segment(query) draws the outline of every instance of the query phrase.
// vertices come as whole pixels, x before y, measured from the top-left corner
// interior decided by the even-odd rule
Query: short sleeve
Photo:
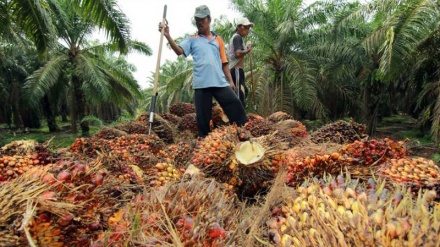
[[[178,45],[183,49],[184,55],[185,57],[189,56],[191,53],[191,39],[188,35],[187,37],[183,39],[183,41]]]
[[[243,39],[240,35],[236,34],[238,35],[234,35],[233,40],[234,51],[240,50],[244,50],[243,43]]]
[[[220,58],[222,63],[228,63],[228,60],[226,55],[225,46],[223,39],[219,36],[216,36],[216,39],[219,45]]]

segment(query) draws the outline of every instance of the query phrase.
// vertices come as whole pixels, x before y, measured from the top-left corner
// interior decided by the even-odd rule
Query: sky
[[[117,4],[129,19],[131,26],[131,38],[145,43],[152,49],[153,53],[151,56],[147,56],[133,53],[128,55],[128,62],[135,65],[137,69],[134,76],[142,89],[149,88],[148,79],[156,69],[160,39],[161,34],[158,30],[158,24],[162,21],[164,5],[167,5],[167,14],[166,16],[170,30],[171,37],[175,39],[183,36],[187,33],[192,33],[196,32],[196,28],[192,24],[192,19],[196,7],[204,4],[210,8],[212,19],[218,19],[222,14],[232,21],[241,17],[241,14],[231,9],[229,0],[135,0],[119,0]],[[164,64],[166,60],[175,61],[178,57],[173,51],[166,46],[167,41],[164,36],[163,41],[161,59],[161,64]]]

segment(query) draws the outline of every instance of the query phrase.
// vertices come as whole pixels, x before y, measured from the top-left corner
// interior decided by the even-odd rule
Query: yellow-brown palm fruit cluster
[[[382,166],[379,173],[380,175],[390,181],[403,183],[412,186],[417,190],[421,188],[430,188],[434,189],[440,185],[440,168],[433,160],[429,160],[425,158],[421,157],[405,157],[397,159],[391,159]]]
[[[161,186],[165,185],[167,182],[172,181],[176,181],[181,179],[181,176],[184,171],[185,170],[179,170],[175,168],[172,164],[160,162],[156,164],[154,168],[147,172],[148,174],[149,185],[152,187]]]
[[[329,177],[319,180],[310,180],[301,185],[280,205],[272,207],[271,215],[264,224],[265,230],[263,236],[277,246],[334,246],[339,245],[360,246],[435,246],[440,230],[440,206],[433,202],[437,192],[431,190],[420,191],[415,200],[412,193],[400,187],[385,188],[385,182],[371,180],[364,183],[339,175],[337,178]]]

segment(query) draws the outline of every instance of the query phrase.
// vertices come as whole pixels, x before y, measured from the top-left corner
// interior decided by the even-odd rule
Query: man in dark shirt
[[[250,29],[255,25],[246,18],[240,18],[236,23],[236,32],[232,38],[230,39],[228,52],[229,60],[229,66],[232,78],[236,87],[235,92],[239,97],[242,103],[243,107],[246,107],[245,99],[248,92],[245,82],[244,65],[244,59],[247,54],[251,51],[251,45],[249,41],[245,46],[243,38],[248,35]]]

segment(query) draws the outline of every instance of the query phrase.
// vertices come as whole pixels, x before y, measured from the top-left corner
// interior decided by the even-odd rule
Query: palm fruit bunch
[[[188,114],[195,113],[195,105],[190,103],[181,102],[177,102],[170,105],[169,109],[169,113],[170,113],[179,117],[182,117]]]
[[[285,151],[286,160],[285,165],[287,171],[286,178],[286,184],[290,186],[295,186],[299,183],[301,183],[309,177],[318,176],[322,176],[325,174],[338,174],[346,169],[344,169],[350,163],[337,152],[340,147],[340,144],[323,143],[319,144],[309,143],[304,143],[304,145],[291,148]]]
[[[338,152],[353,166],[350,172],[354,173],[356,170],[359,175],[363,174],[368,175],[371,173],[370,169],[376,169],[383,163],[391,159],[398,159],[407,155],[406,148],[403,141],[396,142],[388,138],[383,138],[385,139],[379,140],[374,139],[362,141],[355,141],[352,143],[344,145]]]
[[[273,128],[272,124],[267,121],[261,116],[257,115],[258,114],[249,113],[248,116],[248,122],[244,125],[245,129],[249,131],[254,137],[258,137],[262,136],[267,135],[273,132]]]
[[[167,143],[172,143],[174,142],[175,130],[174,126],[167,121],[166,119],[162,118],[159,114],[155,113],[154,116],[154,121],[152,122],[151,129],[153,133],[154,133]],[[139,117],[135,120],[145,128],[146,132],[141,134],[149,134],[149,116],[146,114],[144,114]]]
[[[19,155],[7,156],[9,155],[0,156],[0,182],[14,179],[33,167],[39,165],[43,165],[38,158],[38,154],[34,153],[35,154],[28,154],[23,156]]]
[[[213,103],[212,110],[212,115],[211,119],[212,123],[212,127],[211,129],[226,125],[229,123],[229,119],[219,104],[215,103]]]
[[[366,125],[357,123],[353,120],[351,118],[349,122],[342,120],[337,121],[323,126],[310,134],[310,137],[313,142],[317,143],[334,142],[332,143],[344,144],[351,143],[355,141],[360,141],[367,140],[368,136],[366,133]]]
[[[126,132],[128,134],[149,134],[149,129],[148,116],[142,115],[135,120],[136,121],[131,122],[127,122],[119,124],[114,127],[115,128],[122,131]],[[142,118],[143,120],[145,116],[146,121],[142,121]]]
[[[121,207],[122,207],[133,198],[135,194],[140,193],[145,189],[145,185],[123,179],[119,177],[135,172],[127,170],[132,167],[128,165],[121,166],[121,170],[107,170],[108,167],[104,167],[99,159],[87,163],[81,163],[77,161],[62,160],[50,167],[47,174],[43,177],[42,181],[53,186],[50,190],[46,191],[48,196],[54,200],[64,199],[65,202],[76,206],[75,210],[68,213],[57,214],[37,214],[37,224],[30,229],[31,234],[45,237],[51,234],[43,232],[52,231],[61,232],[62,240],[66,245],[73,246],[88,246],[91,240],[96,238],[99,233],[107,228],[106,221]],[[48,210],[39,212],[45,213]]]
[[[245,129],[234,126],[227,126],[215,130],[202,140],[194,150],[191,162],[209,177],[214,177],[220,182],[225,183],[232,188],[238,189],[239,194],[243,196],[251,196],[268,188],[280,167],[284,161],[284,155],[283,150],[279,147],[285,143],[279,141],[275,143],[273,135],[269,135],[258,138],[249,138]]]
[[[197,140],[195,139],[188,139],[190,140],[185,140],[179,141],[175,144],[171,144],[166,146],[165,149],[160,152],[157,156],[163,157],[168,161],[172,163],[178,168],[186,168],[188,165],[188,161],[191,159],[193,151],[197,144]]]
[[[305,125],[298,121],[290,119],[287,120],[282,120],[278,122],[274,123],[274,127],[273,128],[277,131],[274,135],[278,137],[279,139],[284,140],[289,144],[289,148],[297,145],[304,140],[308,135],[307,130]]]
[[[147,172],[148,182],[151,187],[154,187],[163,186],[167,183],[171,181],[179,181],[184,171],[184,169],[180,170],[175,167],[171,164],[162,162],[158,162],[153,168],[148,170]]]
[[[158,191],[150,191],[138,196],[129,204],[113,215],[108,221],[109,229],[99,236],[97,241],[92,243],[92,247],[110,246],[125,246],[135,242],[141,246],[234,246],[237,238],[235,232],[240,221],[239,203],[236,198],[225,192],[221,185],[214,180],[201,178],[175,183],[170,183]]]
[[[44,225],[45,228],[34,231],[35,227],[39,222],[39,212],[46,212],[47,214],[60,215],[69,214],[76,209],[75,205],[67,203],[63,198],[55,198],[51,190],[53,186],[43,181],[47,173],[47,167],[42,168],[33,168],[15,180],[0,184],[0,212],[0,233],[2,234],[0,238],[0,246],[26,246],[28,241],[32,241],[34,245],[43,246],[63,246],[62,241],[63,237],[60,231],[56,226]],[[30,233],[25,237],[21,236],[25,236],[25,232]]]
[[[10,155],[8,156],[17,155],[24,155],[30,153],[34,153],[43,149],[44,149],[44,145],[40,144],[34,140],[17,140],[19,141],[14,141],[3,146],[0,150],[0,155]]]
[[[289,114],[285,112],[279,111],[277,112],[275,112],[268,116],[266,119],[269,123],[273,124],[286,120],[291,120],[295,119]]]
[[[403,157],[396,159],[391,159],[382,165],[379,172],[379,175],[384,178],[393,183],[397,182],[402,183],[411,187],[416,191],[422,188],[438,189],[440,182],[440,169],[436,163],[432,160],[429,160],[422,157]]]
[[[316,179],[307,181],[289,194],[282,194],[288,197],[283,199],[283,203],[271,207],[271,215],[264,223],[263,237],[277,246],[399,246],[434,246],[440,232],[440,205],[432,203],[437,193],[431,190],[420,192],[416,201],[410,192],[399,187],[389,189],[385,189],[385,181],[370,181],[363,183],[340,175],[336,177],[328,177],[320,180]]]
[[[97,138],[106,139],[114,139],[124,135],[127,135],[127,132],[115,128],[107,127],[102,128],[100,131],[93,135],[93,137]]]
[[[175,126],[177,126],[181,119],[182,118],[178,116],[170,113],[160,113],[159,115],[164,119],[168,121],[171,124]]]
[[[92,137],[86,138],[81,137],[83,138],[76,138],[75,140],[68,148],[69,151],[74,153],[81,154],[88,157],[96,157],[98,152],[102,152],[106,150],[106,147],[108,147],[108,141],[105,139]]]
[[[181,119],[178,125],[178,129],[181,131],[188,131],[193,134],[197,134],[198,128],[197,126],[196,113],[190,113],[181,117]]]

